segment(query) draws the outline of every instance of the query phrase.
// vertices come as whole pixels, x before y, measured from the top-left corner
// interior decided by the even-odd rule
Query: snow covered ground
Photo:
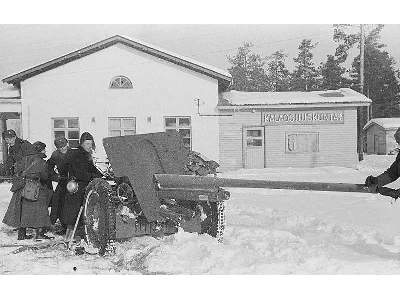
[[[182,232],[159,240],[149,237],[136,238],[124,243],[117,243],[117,252],[115,256],[105,258],[87,255],[75,256],[59,249],[36,251],[28,251],[18,254],[10,254],[10,248],[0,248],[0,274],[68,274],[72,273],[129,274],[400,274],[400,209],[400,203],[391,204],[389,198],[380,195],[343,193],[250,189],[230,189],[231,197],[226,206],[226,230],[223,244],[218,244],[216,240],[208,236]],[[367,156],[356,170],[338,167],[307,168],[270,168],[259,170],[242,170],[221,174],[221,177],[258,179],[305,181],[362,183],[367,175],[378,174],[389,166],[396,156]],[[10,198],[9,184],[0,184],[0,217],[3,217]],[[0,244],[15,243],[16,233],[2,223],[0,227]],[[399,183],[392,186],[400,187]]]

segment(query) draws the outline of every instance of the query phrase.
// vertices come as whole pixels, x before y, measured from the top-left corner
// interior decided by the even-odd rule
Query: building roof
[[[209,76],[218,80],[219,86],[224,91],[230,84],[232,77],[227,71],[202,63],[190,58],[179,55],[170,51],[165,50],[142,41],[121,36],[122,35],[116,35],[75,51],[41,64],[22,71],[7,77],[2,80],[5,83],[16,85],[29,78],[75,60],[91,54],[119,43],[170,62]]]
[[[369,105],[372,101],[364,95],[349,88],[343,88],[336,90],[303,92],[293,91],[295,92],[245,92],[232,90],[221,94],[219,106],[225,107],[232,106],[265,106],[297,104],[325,104],[329,103],[340,104],[348,104]]]
[[[363,129],[365,130],[371,126],[375,124],[381,127],[385,130],[398,130],[396,129],[400,128],[400,118],[375,118],[373,119],[372,119],[365,125]]]
[[[0,99],[20,99],[20,93],[19,89],[13,86],[8,85],[0,85]]]

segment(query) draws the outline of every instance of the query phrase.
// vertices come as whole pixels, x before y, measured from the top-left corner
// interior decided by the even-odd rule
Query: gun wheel
[[[112,249],[109,249],[115,238],[116,234],[116,229],[115,210],[112,201],[112,190],[110,185],[104,179],[96,178],[87,185],[84,201],[84,212],[85,226],[84,226],[86,242],[95,248],[99,249],[99,254],[104,255]]]

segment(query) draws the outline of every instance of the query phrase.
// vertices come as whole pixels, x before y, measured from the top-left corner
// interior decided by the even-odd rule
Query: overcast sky
[[[293,67],[293,58],[297,53],[297,48],[301,40],[306,38],[319,43],[315,50],[314,48],[315,61],[318,64],[325,59],[327,54],[333,54],[336,46],[332,40],[333,32],[333,25],[208,25],[109,25],[0,25],[0,78],[2,79],[7,76],[96,42],[116,34],[139,39],[160,47],[214,66],[225,69],[229,67],[226,55],[233,55],[244,41],[252,42],[254,46],[253,51],[266,56],[281,48],[289,55],[287,62],[289,67]],[[382,33],[382,40],[386,45],[389,52],[399,63],[400,59],[400,25],[386,25]]]

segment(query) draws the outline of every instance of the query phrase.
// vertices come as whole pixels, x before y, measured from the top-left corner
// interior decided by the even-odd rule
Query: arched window
[[[129,89],[133,88],[132,83],[127,77],[123,76],[115,76],[110,82],[110,88],[115,89]]]

